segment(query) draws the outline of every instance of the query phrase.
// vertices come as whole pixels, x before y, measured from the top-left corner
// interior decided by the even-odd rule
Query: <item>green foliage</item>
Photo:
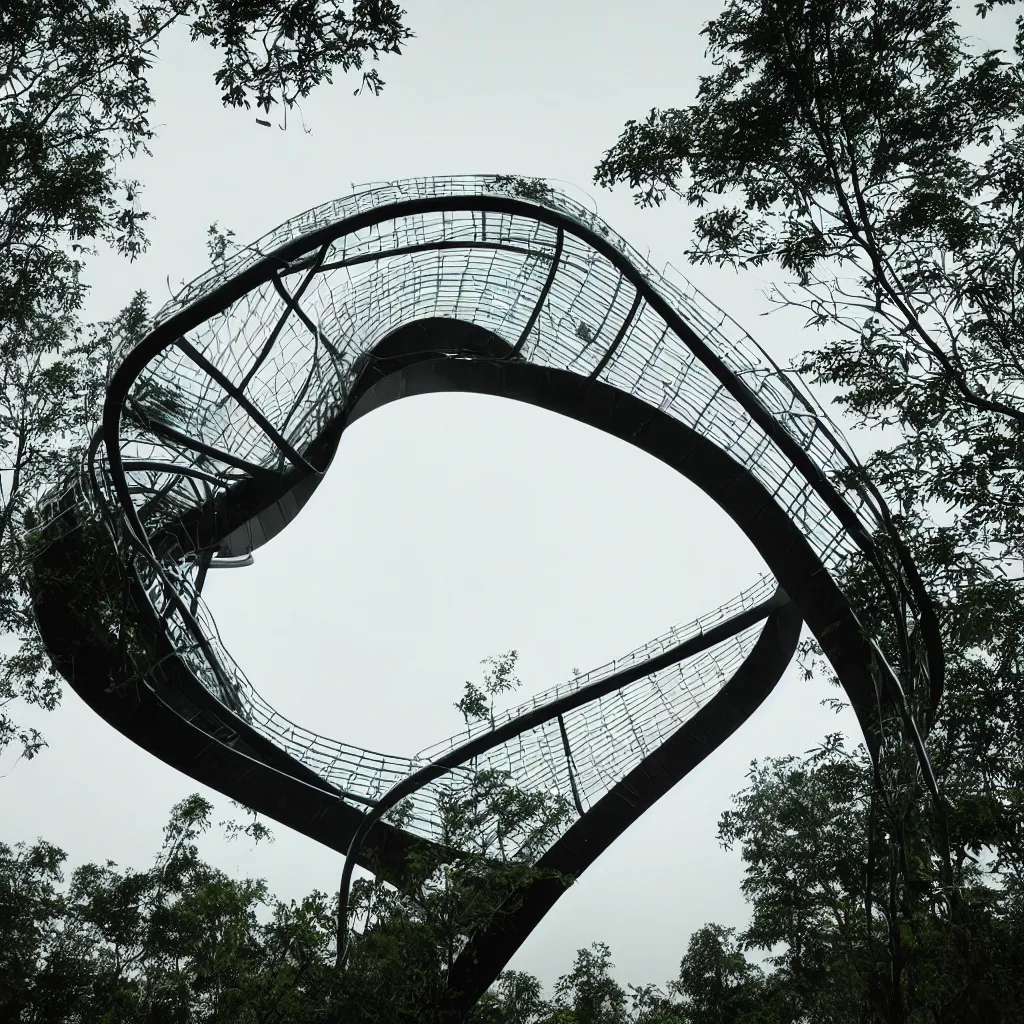
[[[14,743],[27,758],[35,755],[44,744],[39,731],[18,725],[6,709],[17,700],[50,710],[58,703],[61,685],[35,630],[27,598],[25,530],[32,527],[31,506],[41,488],[59,483],[82,455],[81,442],[99,406],[111,348],[135,338],[147,315],[145,297],[140,294],[114,320],[84,329],[75,324],[74,311],[37,331],[31,324],[4,349],[4,321],[0,315],[0,372],[8,386],[0,393],[0,448],[6,456],[0,471],[0,634],[9,638],[0,657],[0,751]]]
[[[735,937],[734,930],[715,925],[706,925],[691,937],[686,954],[681,962],[679,978],[672,988],[684,998],[684,1013],[707,1024],[724,1024],[755,1020],[763,996],[762,971],[747,960]]]
[[[492,729],[494,725],[494,714],[495,698],[504,693],[512,692],[521,686],[521,682],[515,674],[515,668],[518,658],[518,651],[512,650],[496,657],[489,656],[481,662],[488,670],[485,674],[482,687],[468,680],[464,685],[464,695],[454,706],[462,714],[467,726],[474,721],[489,721]]]
[[[335,966],[333,905],[321,892],[289,905],[271,897],[262,881],[230,878],[198,857],[198,841],[211,827],[210,804],[194,795],[174,807],[155,865],[143,871],[119,869],[111,862],[81,866],[63,885],[64,853],[47,844],[0,848],[0,1019],[28,1021],[264,1021],[442,1022],[450,994],[446,977],[467,933],[496,925],[524,883],[537,876],[527,857],[502,860],[497,839],[460,858],[423,845],[410,857],[410,882],[399,891],[375,879],[357,882],[350,956],[341,974]],[[711,924],[692,935],[677,977],[664,988],[620,985],[613,976],[610,949],[600,942],[582,951],[548,998],[535,978],[520,972],[507,972],[469,1014],[473,1024],[793,1024],[798,1021],[838,1024],[886,1019],[879,981],[885,943],[864,943],[859,907],[841,880],[863,868],[864,851],[842,840],[858,834],[858,826],[830,814],[834,806],[861,816],[871,773],[861,770],[864,756],[833,740],[804,763],[792,758],[753,767],[750,785],[722,821],[722,841],[739,844],[747,866],[746,892],[755,907],[754,921],[743,934]],[[929,953],[918,979],[927,1020],[1012,1020],[1024,997],[1016,966],[1021,955],[1019,898],[979,888],[977,867],[963,877],[972,913],[966,945],[976,951],[976,983],[962,987],[963,949],[941,928],[912,921],[909,936]],[[452,795],[442,810],[446,843],[468,845],[480,831],[480,808],[499,795],[503,813],[520,828],[551,828],[558,809],[531,801],[495,781],[490,789]],[[769,957],[770,974],[747,958],[751,946],[778,950]],[[231,835],[245,826],[221,822]],[[1011,912],[993,912],[993,903],[1005,903]]]
[[[436,844],[418,844],[412,849],[401,889],[377,879],[356,881],[350,901],[351,935],[345,965],[346,991],[362,1006],[371,1008],[380,1020],[429,1019],[434,1008],[444,1007],[451,997],[447,979],[467,939],[478,932],[500,927],[501,918],[517,908],[526,885],[546,876],[568,885],[571,880],[533,866],[572,814],[565,801],[517,788],[503,772],[481,771],[454,782],[438,802],[441,831]],[[386,977],[403,979],[400,985],[381,984]],[[516,987],[517,1006],[526,996]],[[488,1012],[496,1012],[493,998]]]
[[[537,202],[543,202],[551,196],[552,188],[541,178],[532,178],[514,175],[498,175],[493,180],[492,188],[503,191],[519,198]]]
[[[44,745],[39,731],[18,725],[8,710],[17,700],[52,709],[59,697],[59,685],[38,642],[26,603],[20,535],[31,495],[62,477],[75,456],[67,447],[97,417],[111,346],[129,343],[143,332],[147,318],[145,296],[138,296],[110,322],[87,327],[80,322],[85,261],[97,245],[105,244],[132,259],[145,249],[148,214],[140,204],[140,183],[123,175],[126,162],[145,153],[152,134],[148,76],[163,36],[177,26],[187,26],[194,41],[204,40],[222,56],[214,79],[226,107],[291,107],[339,70],[358,70],[385,53],[397,53],[410,34],[403,22],[404,12],[390,0],[310,0],[263,0],[242,4],[217,0],[10,0],[0,7],[0,430],[0,631],[7,640],[0,662],[0,751],[12,744],[31,757]],[[149,395],[150,418],[174,419],[164,395]],[[211,231],[212,256],[224,255],[232,234]],[[363,86],[376,93],[384,86],[375,67],[362,73]]]
[[[210,804],[194,795],[174,807],[154,866],[146,870],[119,869],[113,862],[80,866],[63,885],[64,852],[42,842],[29,847],[0,845],[0,1018],[12,1021],[69,1021],[170,1022],[282,1020],[297,1021],[324,1019],[330,995],[332,919],[324,895],[315,893],[298,904],[270,900],[264,882],[232,879],[199,859],[197,841],[210,827]]]
[[[261,880],[231,879],[199,858],[197,842],[211,827],[211,806],[195,794],[173,808],[154,866],[144,870],[120,869],[113,863],[82,865],[64,882],[65,853],[46,843],[0,847],[0,1019],[7,1021],[89,1024],[99,1021],[246,1024],[268,1021],[439,1024],[446,1016],[445,972],[458,945],[450,940],[465,924],[465,893],[471,892],[482,902],[469,914],[494,919],[487,907],[497,891],[474,870],[455,867],[438,886],[432,864],[420,862],[421,884],[402,895],[376,882],[361,883],[371,923],[354,935],[352,955],[340,973],[334,963],[334,919],[327,897],[316,891],[299,903],[274,900]],[[578,953],[571,971],[559,979],[549,1000],[537,979],[523,972],[507,971],[469,1014],[471,1024],[691,1024],[687,1003],[649,986],[625,991],[612,977],[609,947],[599,943]],[[692,943],[673,989],[690,990],[695,971]],[[743,972],[735,964],[730,969],[731,992]]]
[[[1020,883],[1007,872],[996,874],[995,843],[981,857],[968,854],[962,846],[965,833],[980,845],[993,833],[991,807],[974,796],[951,793],[955,808],[956,883],[964,897],[964,910],[954,922],[945,910],[938,865],[928,846],[929,817],[919,808],[907,824],[907,874],[918,895],[911,912],[892,918],[887,894],[892,878],[873,876],[872,921],[866,922],[862,897],[871,843],[875,860],[883,859],[884,841],[865,827],[875,779],[863,748],[850,751],[841,737],[833,736],[820,748],[802,757],[780,758],[752,765],[749,784],[721,820],[719,838],[728,846],[739,846],[745,865],[744,893],[754,909],[751,922],[740,937],[744,947],[772,951],[767,960],[774,970],[765,980],[765,1005],[775,1005],[786,1019],[837,1022],[892,1020],[889,927],[900,929],[905,954],[908,1020],[932,1021],[1015,1020],[1024,1009],[1024,990],[1015,965],[1024,957],[1024,934],[1020,929]]]
[[[543,996],[542,988],[537,978],[523,972],[509,970],[503,973],[496,983],[477,1004],[470,1018],[473,1024],[539,1024],[550,1017],[550,1006]]]
[[[536,978],[521,972],[506,971],[474,1009],[469,1019],[472,1024],[690,1024],[703,1019],[690,1014],[686,1001],[666,994],[653,985],[629,986],[628,993],[611,975],[613,967],[609,946],[599,942],[578,951],[571,971],[557,979],[551,1000],[546,999]],[[668,985],[674,993],[681,984],[677,981]],[[688,958],[683,959],[682,970],[687,968]]]
[[[207,230],[207,252],[212,266],[223,266],[235,245],[234,241],[235,233],[229,229],[221,229],[218,223],[214,222]]]
[[[303,4],[283,3],[279,0],[258,0],[243,7],[225,0],[175,0],[176,15],[188,21],[193,41],[204,40],[223,54],[223,63],[215,75],[225,106],[249,106],[253,102],[267,112],[277,102],[290,107],[322,83],[331,82],[336,69],[346,72],[361,69],[368,55],[375,61],[383,53],[401,54],[401,46],[412,34],[402,24],[403,10],[391,0],[323,0]],[[362,86],[377,96],[384,85],[376,67],[362,74]],[[163,4],[142,7],[143,16],[155,25],[168,16]]]
[[[744,268],[774,261],[792,275],[796,288],[775,292],[777,301],[799,305],[830,337],[824,347],[804,357],[800,368],[841,389],[838,401],[863,425],[895,427],[903,440],[874,458],[868,469],[908,517],[907,530],[920,536],[918,548],[944,597],[975,561],[987,577],[1020,557],[1020,447],[1024,412],[1019,391],[1024,229],[1020,203],[1024,158],[1019,130],[1022,114],[1020,52],[977,52],[963,35],[946,0],[917,3],[829,2],[810,6],[786,0],[765,5],[736,0],[704,30],[717,73],[702,78],[696,104],[683,110],[654,111],[645,122],[632,122],[597,170],[601,182],[630,181],[640,202],[660,202],[671,189],[699,208],[690,260]],[[926,513],[942,509],[957,513],[949,522],[931,523]]]
[[[935,596],[945,605],[944,626],[953,653],[988,644],[1014,662],[1021,630],[1019,597],[1021,450],[1024,413],[1020,394],[1024,229],[1020,201],[1023,166],[1020,50],[977,52],[965,37],[947,1],[871,3],[734,0],[704,31],[716,72],[701,79],[696,103],[682,110],[654,111],[645,122],[631,122],[597,170],[600,182],[629,181],[641,203],[658,203],[672,190],[699,209],[690,261],[745,268],[773,262],[791,274],[793,286],[774,292],[775,301],[800,306],[827,336],[826,344],[800,361],[800,369],[840,389],[838,400],[862,426],[891,428],[899,442],[879,450],[866,469],[890,496]]]
[[[567,1012],[560,1015],[568,1022],[575,1024],[613,1024],[622,1019],[627,1003],[626,993],[610,975],[612,966],[609,946],[599,942],[578,952],[572,971],[558,980],[555,987],[557,1001],[556,1007]]]
[[[640,204],[658,204],[673,192],[697,209],[690,261],[740,269],[775,263],[789,279],[770,294],[775,303],[801,308],[824,342],[799,360],[798,368],[838,390],[837,403],[878,440],[866,472],[883,488],[938,608],[948,667],[945,699],[928,741],[947,809],[953,878],[939,870],[943,840],[921,795],[913,761],[892,765],[884,779],[834,737],[808,756],[753,767],[751,783],[722,821],[722,839],[741,846],[754,918],[742,941],[768,951],[791,1012],[800,1020],[1009,1020],[1020,1015],[1019,987],[1007,966],[1021,956],[1019,933],[1021,747],[1022,525],[1024,413],[1020,352],[1024,309],[1024,148],[1021,141],[1024,22],[1019,19],[1014,51],[976,48],[948,0],[822,0],[730,0],[704,31],[713,65],[692,104],[629,123],[596,172],[601,183],[628,182]],[[843,582],[862,608],[883,607],[876,580],[853,560]],[[885,627],[868,613],[864,626],[886,641]],[[1001,4],[981,3],[975,12],[983,17]]]

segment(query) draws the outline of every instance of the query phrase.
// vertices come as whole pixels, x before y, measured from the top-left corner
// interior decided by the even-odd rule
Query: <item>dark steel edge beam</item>
[[[375,348],[372,359],[366,360],[347,385],[342,379],[348,401],[340,415],[324,424],[321,431],[305,450],[306,460],[318,466],[329,467],[341,435],[349,423],[348,411],[356,406],[361,395],[375,383],[410,359],[422,359],[456,355],[504,358],[511,349],[511,345],[490,332],[462,321],[445,318],[431,318],[409,324],[386,336]],[[280,475],[232,480],[221,502],[218,523],[232,525],[217,535],[220,539],[288,494],[300,489],[308,498],[321,478],[313,478],[290,466]],[[154,533],[150,539],[156,550],[164,550],[160,542],[171,536],[183,547],[200,527],[199,510],[193,510]],[[390,351],[396,338],[409,332],[420,336],[426,328],[439,338],[422,349],[421,338],[416,338],[415,352],[408,348],[408,344],[400,345],[401,351]],[[243,517],[232,515],[239,503],[247,510]],[[213,542],[213,535],[204,537],[201,548]],[[450,345],[453,330],[457,338],[457,348]],[[464,338],[459,332],[470,329],[470,336]],[[315,332],[317,326],[310,324],[310,330]]]
[[[302,296],[315,275],[321,261],[325,258],[330,242],[325,242],[313,259],[311,268],[297,290],[293,298],[282,285],[278,272],[271,275],[275,289],[285,298],[286,308],[271,331],[259,354],[250,368],[243,377],[239,390],[244,391],[269,355],[292,310],[297,308],[298,299]]]
[[[340,801],[341,796],[368,806],[373,802],[335,788],[262,736],[204,689],[164,641],[153,655],[168,677],[163,681],[154,675],[129,682],[112,646],[99,648],[88,630],[84,633],[75,615],[94,609],[93,590],[84,601],[79,587],[91,588],[96,582],[51,572],[38,580],[32,596],[41,635],[58,669],[82,699],[111,726],[170,766],[343,853],[363,812]],[[364,866],[394,879],[400,876],[409,853],[411,840],[384,824],[369,839]],[[48,568],[79,563],[74,551],[80,542],[79,533],[50,523],[56,537],[44,554]],[[249,751],[229,746],[200,724],[203,719],[215,724],[214,732],[229,732],[242,738]],[[144,632],[159,638],[163,633],[156,615],[143,614]],[[135,611],[148,612],[136,602],[143,596],[137,582],[133,587]],[[74,516],[73,506],[61,514]]]
[[[514,346],[508,358],[516,358],[521,350],[538,318],[552,286],[559,268],[565,233],[563,225],[559,223],[557,228],[555,249],[551,261],[551,266],[534,307],[530,314],[518,340]]]
[[[546,404],[557,411],[582,419],[604,429],[608,429],[607,425],[600,422],[601,416],[581,415],[580,411],[565,408],[565,400],[547,401],[539,399],[537,391],[544,391],[543,381],[566,380],[566,387],[576,386],[568,381],[581,382],[583,378],[568,374],[559,375],[552,371],[543,371],[538,368],[522,366],[522,371],[532,371],[531,378],[535,383],[531,385],[525,385],[528,393],[521,392],[525,381],[510,388],[507,376],[517,364],[487,362],[483,360],[456,360],[443,360],[440,370],[443,375],[449,375],[450,380],[444,381],[433,380],[425,390],[458,389],[473,390],[481,390],[513,397],[518,397],[524,400],[533,400],[537,403]],[[625,409],[633,404],[638,410],[637,415],[641,415],[649,422],[654,420],[656,413],[637,399],[632,399],[598,382],[590,382],[588,400],[594,402],[598,407],[605,406],[610,398],[605,396],[610,392],[612,402]],[[632,432],[622,429],[612,429],[611,432],[632,440],[649,450],[649,446],[637,440],[635,428]],[[855,688],[851,693],[851,697],[863,720],[865,701],[864,696],[857,697]],[[786,528],[793,530],[792,525],[777,508],[767,495],[764,499],[767,503],[766,507],[776,508]],[[666,458],[666,454],[652,453],[685,472],[684,468],[678,463],[678,451],[674,458]],[[685,436],[693,433],[678,423],[677,428]],[[733,463],[733,470],[743,476],[750,475]],[[475,382],[465,378],[468,371],[481,380]],[[402,374],[403,381],[409,377],[410,370]],[[406,389],[405,393],[415,393],[416,388]],[[817,568],[811,571],[819,574],[821,570],[819,563]],[[853,682],[847,677],[848,692]],[[432,372],[436,379],[437,367]],[[722,458],[730,462],[722,453]],[[496,373],[500,377],[494,380]],[[389,400],[387,397],[378,400]],[[376,389],[381,389],[379,384]],[[705,489],[710,489],[706,484]],[[802,544],[807,544],[801,539]]]
[[[170,644],[162,619],[158,620],[137,577],[126,579],[146,635],[157,638],[157,661],[179,676],[172,693],[235,734],[244,737],[252,750],[263,755],[239,773],[237,758],[247,756],[236,748],[228,748],[204,731],[209,743],[188,757],[180,742],[184,737],[167,723],[147,733],[141,717],[132,713],[129,724],[123,720],[124,705],[111,696],[124,666],[117,660],[102,666],[98,674],[100,686],[90,685],[98,676],[74,656],[57,667],[83,699],[119,731],[172,766],[203,783],[218,788],[225,779],[224,768],[238,779],[231,790],[242,802],[342,852],[364,814],[333,799],[338,795],[373,807],[373,802],[335,788],[258,732],[232,708],[208,692]],[[362,865],[396,880],[405,870],[411,841],[402,831],[382,823],[368,836],[373,849]],[[65,603],[42,600],[46,614],[41,616],[37,593],[32,598],[40,633],[51,638],[45,644],[52,654],[60,650],[59,629],[53,630],[54,620],[75,606],[74,600]],[[96,453],[103,442],[101,427],[92,436],[87,457],[88,477],[112,537],[116,532],[96,477]],[[169,603],[177,607],[199,646],[208,651],[208,641],[178,593],[171,589]],[[332,794],[330,803],[317,808],[306,822],[296,819],[299,805],[307,808],[313,792]],[[145,704],[146,695],[156,696],[157,678],[135,688],[136,699]],[[209,751],[222,748],[227,758],[220,769],[209,761]],[[270,805],[268,788],[275,783],[290,790]],[[230,685],[216,657],[211,662],[221,686]],[[325,833],[322,828],[325,810],[330,810],[334,826]],[[78,561],[73,555],[62,558],[56,547],[48,553],[66,564]],[[74,530],[57,542],[62,546],[79,542]],[[172,720],[196,730],[194,723],[177,712]],[[75,517],[74,502],[62,512],[62,517]],[[155,563],[152,553],[143,548],[140,556]],[[85,608],[93,606],[91,594]],[[84,686],[80,671],[89,680]]]
[[[293,465],[311,474],[318,474],[317,470],[309,464],[277,430],[251,400],[245,396],[233,382],[189,342],[183,337],[176,340],[176,345],[194,363],[216,382],[243,410]]]
[[[791,448],[795,448],[800,455],[806,458],[807,462],[821,479],[817,480],[810,478],[805,470],[805,466],[800,464],[800,459],[790,458],[791,463],[808,479],[812,486],[821,493],[823,498],[829,503],[829,495],[821,488],[822,481],[831,491],[840,508],[837,512],[836,508],[831,509],[848,529],[847,519],[851,519],[857,524],[857,528],[850,530],[851,535],[869,556],[874,556],[878,554],[874,547],[873,538],[860,526],[855,513],[845,503],[842,498],[820,471],[814,465],[802,450],[797,442],[792,438],[781,424],[774,421],[773,415],[765,409],[761,410],[774,427],[774,432],[766,428],[765,432],[785,454],[790,455],[786,450],[787,443]],[[727,380],[720,381],[726,390],[733,394],[755,422],[757,422],[756,409],[760,407],[760,403],[741,381],[723,365]],[[857,666],[862,674],[864,665],[870,661],[871,647],[870,642],[861,637],[861,643],[855,643],[851,636],[844,639],[849,642],[848,656],[846,660],[848,665],[853,662],[858,662]],[[928,644],[929,623],[928,618],[931,610],[928,601],[927,595],[921,588],[924,595],[923,602],[919,600],[922,618],[922,630],[925,635],[926,644]],[[715,368],[707,358],[703,358],[697,347],[690,343],[686,330],[680,331],[676,331],[685,339],[691,348],[711,371],[715,373]],[[915,591],[915,576],[916,570],[911,563],[907,562],[903,567],[912,591]],[[941,660],[936,662],[936,658],[941,659],[941,651],[934,649],[929,644],[929,652],[932,657],[932,665],[941,664]],[[834,651],[840,649],[845,645],[843,640],[838,638],[828,644]],[[801,597],[801,604],[806,606],[809,591],[814,588],[806,587]],[[934,698],[936,691],[937,675],[933,672],[931,676]],[[854,618],[843,600],[840,604],[844,609],[845,614],[856,622]],[[822,626],[823,614],[815,615],[820,630]],[[830,436],[829,429],[823,423],[821,427],[823,435]],[[887,576],[891,569],[886,565],[881,566],[883,574]],[[899,539],[894,533],[894,539],[897,545],[897,554],[900,554]],[[451,200],[447,200],[443,205],[449,209],[453,204]],[[899,606],[898,601],[892,611],[898,615]],[[480,207],[478,200],[470,205],[475,208]],[[845,453],[837,446],[838,453],[845,457]],[[535,210],[533,216],[543,219]],[[843,680],[849,686],[852,680]],[[700,342],[699,338],[690,331],[693,336]],[[112,474],[116,485],[116,474]],[[302,240],[308,245],[309,239]],[[380,211],[376,211],[380,220]],[[736,394],[737,387],[741,394]],[[751,405],[756,408],[752,412]],[[916,592],[914,596],[921,597]],[[601,248],[598,244],[594,248]],[[730,379],[734,386],[730,386]],[[881,502],[883,510],[885,504]],[[867,645],[867,651],[863,650]],[[866,653],[868,658],[863,657]],[[869,746],[871,740],[869,735]]]
[[[446,359],[417,364],[377,383],[363,396],[369,409],[404,395],[449,390],[476,391],[530,402],[573,417],[633,443],[691,479],[737,521],[764,556],[784,587],[796,596],[817,628],[859,715],[874,696],[869,678],[864,677],[865,641],[836,587],[798,530],[751,474],[708,440],[636,398],[599,381],[589,382],[574,373],[541,369],[519,361]],[[302,827],[283,804],[268,812],[292,827]],[[145,737],[135,734],[136,741],[148,745]],[[193,775],[198,767],[184,766]]]
[[[779,587],[771,598],[676,646],[663,654],[588,685],[514,718],[468,741],[404,779],[391,788],[368,814],[353,836],[346,857],[340,888],[338,940],[338,962],[343,960],[346,940],[344,924],[347,918],[347,905],[353,870],[359,856],[361,844],[369,832],[384,816],[404,799],[431,782],[495,747],[566,712],[588,703],[663,668],[715,646],[751,625],[768,617],[778,608],[790,604],[789,599]]]
[[[642,291],[646,300],[682,337],[702,362],[815,488],[869,557],[877,557],[877,550],[856,517],[827,478],[759,400],[658,293],[627,257],[597,232],[566,215],[521,199],[483,193],[463,196],[435,196],[384,204],[294,238],[164,321],[144,341],[129,352],[112,377],[104,405],[103,428],[114,485],[134,527],[133,516],[121,473],[117,436],[124,396],[132,381],[152,357],[176,337],[228,306],[231,302],[269,278],[294,259],[345,234],[391,219],[421,213],[455,210],[508,213],[569,230],[610,261]],[[877,487],[865,481],[888,528],[901,565],[917,602],[930,666],[931,703],[933,713],[942,697],[944,656],[935,609],[906,546],[895,527]],[[853,470],[862,468],[848,456],[828,425],[818,420],[821,431]],[[768,357],[763,356],[778,373],[781,381],[817,420],[817,414]]]
[[[412,364],[373,385],[363,394],[348,419],[350,423],[379,407],[405,397],[449,391],[489,394],[536,405],[587,424],[636,446],[686,477],[722,508],[754,545],[781,587],[795,602],[832,662],[859,717],[870,749],[877,754],[877,737],[874,726],[878,698],[869,667],[875,656],[870,642],[841,591],[798,528],[761,482],[724,450],[698,432],[643,401],[600,380],[591,380],[569,371],[538,367],[523,361],[450,358]]]
[[[498,918],[497,926],[471,937],[458,957],[448,979],[454,1010],[466,1013],[500,973],[514,953],[567,888],[558,876],[578,877],[604,850],[650,807],[726,741],[753,714],[773,690],[794,655],[799,638],[801,622],[797,609],[790,603],[775,609],[751,652],[712,702],[704,706],[595,804],[584,817],[575,822],[538,862],[536,868],[551,875],[537,878],[517,894],[515,908]]]
[[[639,290],[636,290],[633,302],[621,326],[596,367],[589,376],[590,380],[597,379],[618,348],[632,324],[642,301],[642,296]]]
[[[151,471],[185,476],[204,481],[218,487],[225,487],[230,482],[192,466],[183,466],[158,460],[140,459],[124,460],[123,467],[126,472],[139,471]]]
[[[239,458],[231,454],[192,437],[177,429],[155,421],[147,420],[147,428],[153,433],[170,439],[185,447],[255,476],[264,475],[272,478],[278,475],[275,471]],[[124,466],[119,458],[117,467],[123,472]],[[108,460],[108,468],[111,468],[111,475],[116,484],[116,479]]]
[[[580,818],[586,813],[582,805],[575,777],[574,765],[568,736],[563,716],[558,713],[557,720],[566,760],[567,772],[574,804]]]
[[[521,246],[507,245],[500,242],[476,241],[443,240],[435,242],[410,245],[366,254],[348,259],[339,260],[321,265],[318,272],[325,272],[336,269],[341,269],[402,255],[412,254],[425,251],[467,249],[501,250],[523,255],[550,258],[549,254]],[[304,265],[300,263],[292,266],[298,269]]]
[[[710,649],[769,616],[775,610],[789,603],[789,597],[778,587],[771,598],[750,608],[648,660],[596,681],[513,718],[457,747],[399,784],[393,792],[396,802],[438,777],[501,744],[552,719],[591,702],[665,668]],[[391,792],[380,803],[393,800]]]

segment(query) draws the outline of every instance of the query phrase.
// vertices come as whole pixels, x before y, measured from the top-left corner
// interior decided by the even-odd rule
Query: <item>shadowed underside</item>
[[[534,865],[577,877],[623,830],[739,727],[764,700],[793,656],[803,620],[824,648],[857,712],[874,758],[883,759],[896,729],[917,728],[906,712],[905,688],[926,708],[941,694],[942,664],[930,607],[885,509],[823,413],[727,318],[694,292],[667,282],[588,210],[542,183],[502,177],[419,181],[379,187],[302,215],[201,278],[159,315],[148,338],[119,357],[83,472],[41,505],[42,525],[32,538],[38,625],[57,666],[77,692],[116,728],[169,764],[400,883],[410,843],[439,841],[439,799],[483,767],[500,772],[519,788],[560,798],[574,810],[551,846],[527,854]],[[744,531],[774,575],[703,618],[412,757],[377,754],[290,724],[256,693],[222,645],[200,595],[210,569],[243,562],[291,521],[322,479],[348,423],[399,397],[464,390],[527,402],[592,425],[653,455],[695,483]],[[538,880],[491,931],[470,935],[450,981],[456,1008],[475,1001],[563,889]],[[844,569],[856,558],[872,566],[890,595],[886,651],[863,629],[861,612],[843,590]],[[399,828],[386,813],[404,799],[412,814]]]

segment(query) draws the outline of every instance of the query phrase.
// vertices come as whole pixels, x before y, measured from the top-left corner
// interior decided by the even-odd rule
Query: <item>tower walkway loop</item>
[[[793,657],[803,622],[827,655],[859,718],[869,749],[880,767],[896,745],[913,743],[928,774],[922,741],[942,691],[942,657],[932,608],[884,504],[837,431],[792,373],[781,371],[732,320],[688,285],[664,278],[581,202],[537,179],[479,176],[411,180],[374,186],[296,217],[218,264],[160,310],[144,339],[116,354],[102,416],[80,470],[44,499],[30,545],[38,626],[59,670],[84,700],[125,735],[186,774],[326,844],[399,884],[411,844],[443,842],[443,801],[485,771],[566,808],[554,833],[501,835],[502,855],[576,877],[637,817],[742,725],[769,693]],[[348,424],[402,397],[442,391],[478,392],[539,405],[620,437],[673,467],[707,493],[750,539],[771,573],[719,609],[413,756],[376,753],[291,723],[258,694],[221,642],[201,590],[211,568],[241,564],[295,518],[326,472]],[[465,1002],[479,995],[562,891],[551,879],[535,883],[494,931],[469,936],[451,984]],[[346,677],[342,651],[341,686],[358,688],[367,681]]]

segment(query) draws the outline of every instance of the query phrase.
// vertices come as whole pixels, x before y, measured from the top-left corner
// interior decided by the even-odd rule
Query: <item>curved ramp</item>
[[[931,605],[884,505],[823,411],[730,320],[688,285],[667,281],[587,208],[541,181],[493,176],[418,180],[374,187],[296,217],[195,281],[158,313],[146,339],[116,356],[102,417],[81,472],[45,500],[32,542],[37,622],[58,667],[78,693],[115,727],[169,764],[333,848],[399,882],[411,842],[441,842],[439,803],[485,767],[565,808],[563,824],[540,850],[529,836],[502,837],[503,854],[576,876],[641,813],[735,731],[770,692],[794,654],[802,619],[819,640],[852,702],[876,760],[910,733],[918,747],[942,692],[942,655]],[[741,527],[773,573],[722,607],[616,661],[537,695],[524,705],[414,756],[385,755],[326,737],[288,721],[258,695],[221,642],[200,592],[211,567],[240,563],[294,519],[325,473],[348,423],[407,395],[451,390],[480,392],[540,405],[620,437],[657,457],[697,484]],[[452,982],[462,1001],[476,999],[555,899],[560,888],[537,882],[498,930],[469,937]],[[845,581],[854,563],[869,567],[888,596],[885,608],[865,608]]]

